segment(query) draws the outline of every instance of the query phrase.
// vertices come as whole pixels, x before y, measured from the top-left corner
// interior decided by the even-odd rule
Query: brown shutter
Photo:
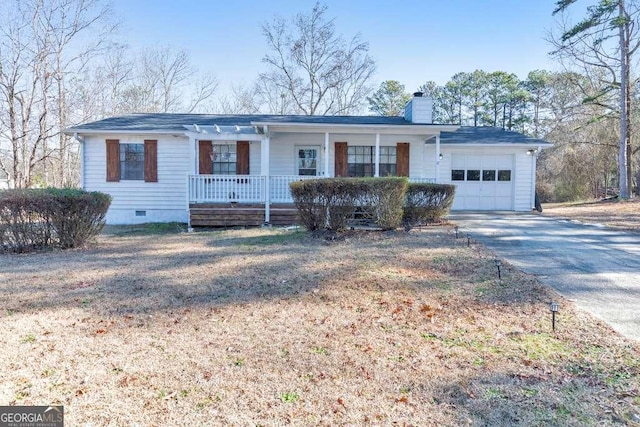
[[[157,140],[144,140],[144,178],[145,182],[158,182],[157,165]]]
[[[236,168],[236,174],[241,175],[250,175],[250,159],[249,155],[250,149],[250,145],[248,141],[237,141],[236,148],[237,161]]]
[[[409,151],[410,143],[397,143],[396,158],[397,176],[402,176],[409,177]]]
[[[213,153],[212,141],[204,141],[202,139],[199,143],[199,174],[212,174],[212,161],[211,157]]]
[[[106,182],[118,182],[120,179],[120,159],[119,140],[106,140]]]
[[[346,177],[348,173],[347,160],[347,142],[335,142],[335,177]]]

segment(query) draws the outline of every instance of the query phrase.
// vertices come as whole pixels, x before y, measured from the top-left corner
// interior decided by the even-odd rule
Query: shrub
[[[46,190],[48,194],[52,196],[53,211],[51,215],[51,222],[52,228],[58,240],[58,244],[63,248],[71,248],[81,246],[101,232],[105,224],[104,219],[111,202],[111,197],[107,194],[96,192],[88,192],[78,189],[57,189],[51,188]]]
[[[404,202],[404,212],[403,221],[407,230],[416,225],[440,220],[449,213],[454,199],[455,189],[455,185],[443,184],[419,183],[409,183]]]
[[[362,212],[365,218],[369,219],[384,229],[391,229],[400,226],[402,221],[402,208],[407,182],[406,178],[333,178],[298,181],[290,184],[291,192],[302,224],[310,231],[326,228],[330,230],[339,231],[346,229],[357,208]]]
[[[403,204],[408,182],[407,178],[397,177],[388,177],[386,178],[363,178],[359,180],[361,188],[360,195],[359,204],[364,214],[372,221],[381,228],[386,230],[397,228],[402,224],[403,212]]]
[[[95,192],[91,193],[77,189],[49,189],[8,190],[0,191],[0,247],[6,251],[24,252],[47,247],[71,248],[83,245],[86,241],[100,232],[104,225],[104,219],[111,200],[110,196]]]
[[[323,228],[326,222],[326,205],[323,194],[317,183],[318,180],[305,180],[290,183],[290,189],[294,203],[298,212],[298,216],[301,222],[308,230],[313,231]]]
[[[333,179],[318,179],[299,181],[290,184],[291,191],[298,213],[301,222],[308,230],[313,231],[325,228],[337,231],[344,230],[352,217],[355,209],[354,201],[357,195],[354,187],[348,179],[340,178]]]

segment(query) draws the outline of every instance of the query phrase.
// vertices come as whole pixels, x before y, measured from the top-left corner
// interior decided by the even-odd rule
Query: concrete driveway
[[[605,321],[621,334],[635,340],[640,340],[640,234],[636,234],[608,229],[601,226],[583,224],[546,217],[533,213],[495,212],[454,212],[448,217],[465,233],[470,233],[472,238],[482,242],[499,256],[524,271],[536,275],[541,281],[575,302],[577,306],[590,312]]]

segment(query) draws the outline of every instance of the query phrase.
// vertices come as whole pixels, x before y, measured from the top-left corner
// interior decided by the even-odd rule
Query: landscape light
[[[468,247],[470,247],[470,243],[471,235],[469,234],[467,234],[467,239]]]
[[[454,228],[455,234],[455,238],[457,239],[459,235],[459,226],[456,225]]]
[[[558,312],[559,308],[559,304],[555,302],[551,302],[550,305],[550,310],[552,313],[552,330],[555,331],[555,321],[556,313]]]
[[[496,258],[495,261],[494,261],[497,268],[498,279],[500,280],[501,278],[501,260]]]

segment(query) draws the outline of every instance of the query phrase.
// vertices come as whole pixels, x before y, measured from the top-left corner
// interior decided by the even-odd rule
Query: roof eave
[[[510,142],[494,142],[488,143],[475,141],[471,142],[445,142],[441,141],[441,145],[454,146],[460,146],[464,145],[467,146],[471,145],[483,147],[489,147],[493,146],[498,147],[528,147],[532,146],[541,147],[541,149],[549,148],[553,146],[553,144],[546,142],[539,142],[535,141],[529,142],[520,142],[516,143]]]
[[[151,134],[156,135],[177,135],[181,136],[186,135],[187,131],[185,129],[165,130],[133,130],[111,129],[94,129],[72,128],[68,128],[61,131],[65,134],[68,135],[78,134],[85,135],[93,135],[111,133],[123,134],[140,135],[147,135]]]
[[[312,123],[280,122],[256,121],[251,121],[251,125],[264,127],[265,126],[271,130],[282,128],[295,129],[304,132],[314,132],[334,130],[345,133],[356,132],[371,131],[383,133],[404,134],[437,134],[440,132],[449,132],[457,130],[460,126],[454,125],[420,124],[368,124]]]

